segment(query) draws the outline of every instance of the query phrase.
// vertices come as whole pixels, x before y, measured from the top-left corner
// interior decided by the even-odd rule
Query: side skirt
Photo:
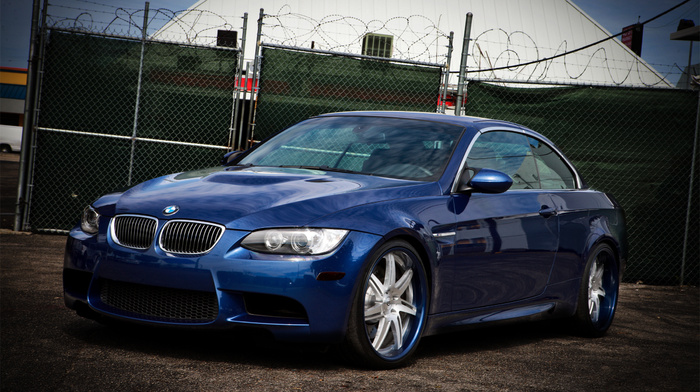
[[[570,317],[575,313],[580,283],[580,278],[548,286],[542,294],[536,297],[511,303],[483,308],[479,308],[456,312],[452,312],[428,315],[428,323],[422,336],[428,336],[467,328],[471,328],[518,322]]]

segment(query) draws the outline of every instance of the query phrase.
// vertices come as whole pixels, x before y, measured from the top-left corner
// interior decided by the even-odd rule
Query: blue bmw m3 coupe
[[[406,363],[424,336],[478,324],[488,325],[504,321],[567,317],[581,334],[600,337],[610,327],[616,308],[619,283],[626,264],[627,244],[623,210],[610,195],[590,189],[568,159],[545,137],[520,125],[495,120],[424,113],[390,112],[348,112],[319,115],[292,126],[247,151],[230,156],[223,166],[159,177],[121,192],[106,194],[84,209],[81,221],[68,236],[63,277],[65,304],[88,318],[207,329],[226,329],[241,326],[263,328],[279,340],[322,343],[337,346],[348,359],[372,368],[394,368]]]

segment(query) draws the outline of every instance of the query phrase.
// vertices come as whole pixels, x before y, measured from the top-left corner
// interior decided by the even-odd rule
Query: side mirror
[[[469,169],[464,171],[460,177],[457,190],[461,193],[466,192],[493,193],[502,193],[508,190],[511,186],[513,182],[510,176],[502,172],[491,169]],[[471,175],[474,171],[476,172],[472,175]]]
[[[237,157],[245,151],[230,151],[224,155],[221,161],[221,165],[226,166],[231,162]]]

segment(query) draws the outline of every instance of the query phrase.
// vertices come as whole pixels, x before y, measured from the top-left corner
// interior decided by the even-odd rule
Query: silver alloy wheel
[[[606,292],[603,286],[603,277],[605,270],[605,265],[598,257],[592,264],[590,270],[588,282],[588,303],[589,315],[593,323],[597,323],[599,319],[601,310],[601,303],[605,301]]]
[[[586,266],[581,280],[576,312],[572,318],[573,326],[577,332],[584,336],[597,337],[602,336],[609,328],[613,320],[617,303],[619,284],[619,273],[618,264],[615,253],[612,247],[604,242],[592,248],[587,258]]]
[[[426,324],[430,298],[428,277],[422,261],[414,247],[406,241],[399,239],[394,239],[383,244],[374,252],[362,274],[362,283],[355,294],[351,311],[349,316],[347,333],[340,347],[345,358],[360,366],[376,369],[395,369],[409,362],[419,343]]]
[[[386,254],[375,265],[368,279],[364,302],[364,314],[365,330],[372,346],[376,352],[384,356],[391,357],[393,353],[401,352],[407,336],[407,331],[411,330],[417,314],[417,306],[413,286],[414,275],[411,258],[404,252],[397,249]]]

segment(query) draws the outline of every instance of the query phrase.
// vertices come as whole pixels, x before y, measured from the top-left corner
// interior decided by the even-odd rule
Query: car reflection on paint
[[[623,211],[611,196],[589,189],[573,166],[547,138],[516,124],[493,120],[422,113],[386,112],[352,112],[321,115],[297,124],[232,159],[224,166],[159,177],[119,193],[106,194],[87,207],[68,239],[64,272],[65,304],[83,316],[168,326],[220,329],[242,326],[263,328],[280,340],[336,344],[347,358],[365,367],[398,368],[410,359],[421,337],[469,325],[533,318],[569,318],[580,333],[601,337],[611,325],[616,307],[618,286],[626,261],[626,236]]]

